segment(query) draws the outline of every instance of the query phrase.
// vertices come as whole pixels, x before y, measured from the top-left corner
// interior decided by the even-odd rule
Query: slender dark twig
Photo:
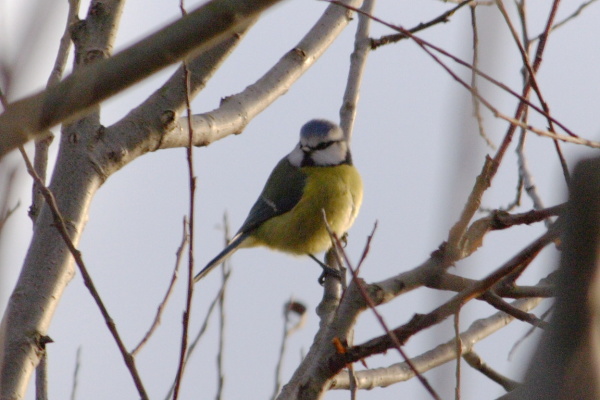
[[[501,298],[501,297],[491,292],[487,292],[482,295],[482,299],[486,301],[497,309],[506,313],[512,316],[521,321],[526,322],[536,327],[541,328],[547,328],[548,324],[547,322],[540,319],[533,315],[518,309],[512,306]]]
[[[177,400],[185,365],[185,355],[187,351],[188,341],[189,322],[192,302],[193,292],[194,256],[194,242],[195,200],[196,178],[193,165],[193,138],[194,134],[192,120],[192,114],[190,96],[190,72],[185,61],[183,62],[183,80],[186,96],[187,120],[189,136],[186,152],[188,174],[189,180],[189,234],[188,257],[188,272],[186,301],[182,321],[182,329],[180,355],[178,365],[174,391],[173,392],[173,400]],[[180,6],[181,12],[185,16],[186,12],[184,6],[183,0],[180,0]]]
[[[456,6],[437,17],[425,23],[421,23],[414,27],[407,30],[411,33],[416,33],[420,31],[441,23],[447,23],[450,17],[454,15],[459,9],[468,4],[473,3],[473,0],[464,0]],[[379,47],[390,43],[394,43],[404,39],[411,37],[403,33],[388,35],[382,37],[378,39],[372,39],[371,46],[373,50]]]
[[[502,386],[508,393],[520,385],[519,383],[501,374],[494,370],[490,367],[481,359],[477,353],[472,351],[467,353],[463,354],[463,358],[471,367],[480,372],[488,378]]]
[[[473,51],[473,55],[472,62],[473,68],[471,71],[471,81],[470,83],[474,93],[479,93],[476,70],[479,69],[479,40],[476,11],[476,6],[472,5],[470,8],[471,14],[471,23],[473,35],[472,43]],[[472,94],[471,97],[473,108],[473,114],[477,122],[480,136],[482,137],[490,148],[495,150],[496,147],[487,134],[485,128],[482,114],[481,113],[480,101],[477,96]]]
[[[459,293],[447,302],[441,305],[429,313],[422,315],[415,315],[411,321],[391,331],[394,336],[388,334],[372,339],[365,343],[347,349],[346,353],[333,355],[328,361],[329,368],[335,371],[341,370],[347,363],[356,361],[372,355],[381,353],[397,347],[397,343],[404,343],[415,334],[444,320],[454,313],[467,302],[482,295],[492,287],[521,266],[525,261],[534,259],[544,247],[558,237],[560,231],[556,229],[551,229],[523,249],[499,268],[467,289]]]
[[[179,268],[184,250],[189,241],[189,236],[187,230],[187,221],[184,217],[183,226],[183,235],[181,243],[176,252],[176,260],[174,269],[167,290],[163,299],[159,304],[155,317],[149,329],[140,341],[130,353],[135,356],[151,336],[160,323],[161,317],[168,300],[173,291],[177,277]]]
[[[275,400],[281,389],[281,375],[285,353],[288,341],[292,334],[303,327],[306,321],[307,313],[307,307],[302,303],[291,298],[284,306],[284,323],[282,340],[279,353],[278,361],[275,370],[275,381],[274,390],[271,399]],[[291,323],[293,314],[299,318],[294,324]]]
[[[496,117],[501,118],[517,126],[523,126],[537,134],[546,136],[559,138],[560,140],[583,144],[593,147],[600,146],[600,143],[581,139],[567,127],[555,118],[546,114],[541,108],[527,100],[526,96],[519,94],[506,85],[500,82],[483,72],[475,68],[469,63],[464,61],[441,48],[419,37],[415,36],[404,28],[386,22],[370,14],[370,18],[383,25],[407,35],[413,40],[459,83],[468,90],[471,91],[470,86],[459,77],[437,57],[427,49],[431,49],[442,55],[451,59],[460,65],[466,68],[472,69],[482,78],[503,90],[540,114],[549,119],[572,137],[571,139],[555,133],[540,130],[523,123],[514,118],[511,118],[501,113],[479,94],[475,93],[483,105],[491,111]],[[337,0],[323,0],[341,6],[358,13],[362,13],[359,9],[342,3]],[[537,52],[540,56],[535,58],[541,61],[541,54],[546,46],[539,47]],[[539,63],[534,63],[533,67],[536,71],[539,67]],[[515,113],[518,115],[523,111]]]
[[[532,326],[520,339],[516,341],[509,352],[508,356],[508,360],[512,360],[511,359],[513,355],[521,344],[536,331],[536,327]],[[553,310],[555,306],[552,306],[541,315],[540,319],[546,322],[547,319],[550,314]]]
[[[217,356],[217,371],[218,379],[216,399],[218,400],[222,399],[225,379],[224,361],[225,347],[225,337],[226,315],[225,310],[226,288],[226,281],[230,273],[229,263],[226,259],[221,266],[221,276],[222,280],[221,283],[223,288],[220,292],[218,299],[219,335],[219,342]],[[229,242],[231,237],[230,234],[230,227],[227,215],[225,212],[223,216],[224,242],[225,247]]]
[[[104,320],[120,351],[126,365],[133,379],[137,390],[141,398],[145,400],[149,399],[136,366],[134,357],[128,352],[117,330],[116,326],[94,284],[83,260],[81,253],[74,245],[70,237],[64,220],[58,208],[54,195],[44,184],[35,171],[25,151],[20,146],[20,150],[27,167],[28,172],[36,182],[41,190],[46,202],[51,210],[56,228],[76,262],[85,284],[99,308]]]
[[[537,81],[536,74],[529,60],[527,47],[522,44],[507,12],[501,0],[496,0],[497,6],[503,16],[508,27],[512,35],[516,45],[520,53],[524,67],[527,71],[525,84],[531,86],[537,97],[544,111],[545,115],[550,115],[550,111],[549,106],[542,95],[541,90]],[[557,154],[559,158],[565,179],[568,185],[570,180],[570,176],[567,165],[558,140],[554,138],[554,143]],[[551,29],[551,24],[557,11],[560,0],[555,0],[552,7],[550,16],[543,35],[547,38]],[[552,120],[548,118],[548,126],[550,133],[555,131]]]
[[[76,395],[78,384],[79,374],[81,366],[81,345],[77,350],[76,354],[75,363],[75,367],[73,373],[73,382],[72,384],[70,400],[76,400]]]
[[[65,28],[60,41],[59,47],[53,68],[46,85],[47,88],[59,82],[66,66],[71,46],[71,28],[78,18],[78,14],[80,6],[80,0],[69,0],[69,8]],[[35,152],[33,164],[36,171],[43,182],[46,182],[46,175],[47,169],[49,148],[54,138],[53,133],[48,129],[46,136],[35,139]],[[32,203],[29,211],[29,215],[34,223],[42,206],[43,198],[38,187],[34,184],[32,190]]]
[[[411,361],[410,358],[402,348],[402,344],[395,333],[395,332],[390,329],[381,315],[377,310],[375,304],[369,295],[361,280],[359,278],[356,271],[360,268],[360,263],[356,269],[352,267],[351,263],[343,249],[342,243],[334,233],[330,231],[330,233],[334,239],[336,246],[344,258],[347,266],[352,276],[352,281],[357,287],[361,295],[374,314],[379,323],[383,328],[387,336],[393,344],[393,346],[400,354],[430,395],[435,399],[441,399],[435,390],[427,380],[417,369]],[[363,262],[370,246],[370,242],[372,239],[376,225],[369,236],[365,248],[364,255],[361,259]]]
[[[574,12],[555,24],[551,27],[550,32],[554,31],[560,28],[580,15],[585,8],[589,6],[598,0],[588,0],[580,5]],[[545,33],[541,33],[541,34],[531,39],[531,41],[536,41],[541,39],[544,34]]]

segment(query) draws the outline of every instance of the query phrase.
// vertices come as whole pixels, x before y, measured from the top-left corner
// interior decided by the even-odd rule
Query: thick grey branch
[[[174,129],[176,116],[186,105],[186,91],[184,69],[180,66],[170,78],[147,99],[118,122],[103,130],[102,135],[94,139],[94,156],[96,165],[102,170],[102,174],[107,177],[139,156],[151,151],[161,148],[165,133]],[[189,94],[191,99],[204,88],[207,82],[222,63],[238,44],[255,20],[251,20],[241,27],[241,31],[233,33],[219,44],[186,62],[187,68],[190,73]],[[188,136],[182,139],[183,147],[187,146]],[[187,127],[187,120],[182,124]]]
[[[256,0],[252,2],[242,2],[235,0],[214,0],[154,34],[118,54],[110,59],[99,62],[77,71],[60,83],[42,92],[9,105],[4,114],[0,115],[0,157],[60,122],[71,121],[84,114],[91,107],[159,70],[192,54],[204,51],[217,43],[228,33],[242,25],[279,0]]]
[[[205,113],[194,115],[192,119],[194,136],[193,141],[195,146],[205,146],[228,135],[240,133],[250,121],[289,89],[314,63],[324,52],[350,21],[350,12],[345,8],[335,5],[330,5],[314,26],[295,47],[282,57],[280,61],[256,82],[237,94],[225,98],[218,109]],[[161,139],[160,148],[186,147],[189,135],[186,119],[179,119],[178,124]],[[352,6],[360,4],[362,0],[346,0],[345,3]]]

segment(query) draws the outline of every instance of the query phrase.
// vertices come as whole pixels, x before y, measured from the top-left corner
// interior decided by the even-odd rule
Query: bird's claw
[[[318,281],[320,285],[323,285],[326,277],[328,276],[336,278],[342,282],[342,273],[337,269],[331,267],[321,261],[312,254],[307,255],[314,260],[321,267],[323,271],[321,275],[319,276]]]
[[[342,275],[340,271],[334,268],[332,268],[324,264],[321,265],[321,266],[323,270],[321,275],[319,276],[318,281],[320,285],[323,285],[325,281],[325,278],[329,276],[337,279],[341,281],[342,277]]]

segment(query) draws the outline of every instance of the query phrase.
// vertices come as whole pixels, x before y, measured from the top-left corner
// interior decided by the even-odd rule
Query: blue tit
[[[279,162],[271,173],[258,199],[251,209],[247,218],[229,244],[195,276],[194,283],[201,279],[238,249],[246,247],[263,246],[296,255],[310,255],[314,260],[314,254],[328,250],[332,244],[323,217],[324,210],[329,226],[340,237],[347,232],[355,220],[362,202],[363,192],[362,180],[357,170],[353,165],[348,142],[339,126],[327,120],[316,119],[308,122],[301,128],[299,144]]]

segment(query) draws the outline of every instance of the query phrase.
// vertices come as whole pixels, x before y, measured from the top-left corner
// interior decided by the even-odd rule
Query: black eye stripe
[[[327,141],[329,142],[324,142],[320,143],[316,146],[315,147],[311,147],[311,150],[315,151],[318,150],[322,150],[327,148],[333,144],[336,143],[340,142],[338,141]]]
[[[333,144],[335,142],[329,141],[331,142],[327,142],[321,143],[315,147],[315,150],[321,150],[326,148]]]

